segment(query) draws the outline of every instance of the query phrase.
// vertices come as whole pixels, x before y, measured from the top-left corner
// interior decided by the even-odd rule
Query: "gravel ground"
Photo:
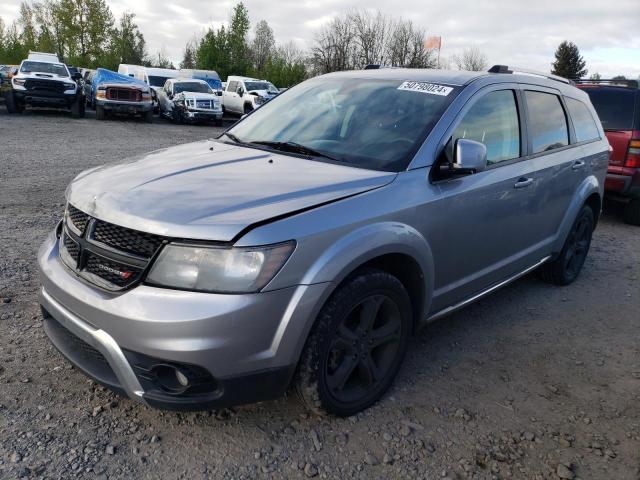
[[[347,419],[310,417],[293,398],[213,412],[182,414],[153,410],[118,397],[84,377],[59,355],[43,333],[37,301],[38,282],[35,255],[42,240],[62,215],[64,187],[80,170],[157,148],[213,136],[220,130],[209,126],[177,126],[161,121],[151,124],[120,120],[98,123],[92,118],[77,121],[58,113],[29,112],[11,118],[0,109],[0,407],[0,478],[307,478],[391,478],[640,479],[640,229],[623,224],[619,210],[609,204],[594,237],[591,253],[577,282],[566,288],[551,287],[530,276],[420,332],[412,343],[406,362],[391,392],[378,404],[362,414]]]

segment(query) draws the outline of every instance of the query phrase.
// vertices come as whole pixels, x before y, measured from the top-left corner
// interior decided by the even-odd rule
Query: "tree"
[[[452,60],[459,70],[478,71],[483,71],[487,69],[488,61],[486,56],[478,47],[472,46],[473,47],[466,48],[461,55],[453,55]]]
[[[162,48],[155,54],[149,57],[147,57],[143,63],[143,65],[149,67],[160,68],[175,69],[175,67],[171,61],[168,57],[164,48]]]
[[[196,51],[197,49],[193,41],[189,41],[185,46],[185,49],[183,55],[183,59],[180,64],[180,68],[187,69],[196,69]]]
[[[117,27],[112,30],[111,39],[111,47],[110,49],[117,59],[117,63],[140,65],[143,63],[146,57],[146,43],[143,35],[134,21],[136,14],[129,12],[125,12],[121,16]]]
[[[293,42],[290,42],[277,48],[268,61],[265,67],[262,77],[267,79],[279,87],[290,87],[304,80],[307,76],[304,56],[302,52]]]
[[[435,62],[432,56],[432,52],[424,48],[425,32],[415,27],[410,20],[399,19],[393,24],[388,42],[388,53],[390,64],[394,66],[409,68],[435,68]]]
[[[223,25],[216,31],[210,27],[200,41],[196,50],[196,68],[210,70],[216,70],[222,79],[234,73],[230,65],[229,50],[227,31]]]
[[[589,79],[592,80],[599,80],[601,79],[601,75],[597,72],[589,76]]]
[[[553,67],[552,73],[568,79],[572,79],[575,80],[583,77],[589,72],[585,68],[586,62],[580,54],[578,47],[574,43],[567,41],[563,41],[556,50],[555,55],[555,60],[552,65]]]
[[[270,61],[275,49],[275,42],[273,30],[271,28],[265,20],[261,20],[256,24],[255,31],[255,35],[251,47],[253,62],[253,68],[255,71],[256,76],[262,76],[265,70],[266,65]]]
[[[626,80],[626,76],[622,75],[617,75],[613,77],[612,76],[612,80]]]
[[[387,61],[388,48],[386,43],[388,35],[392,25],[383,14],[379,11],[375,14],[368,10],[352,11],[350,18],[353,25],[355,40],[358,50],[358,55],[357,64],[364,66],[371,64],[385,64]]]
[[[227,34],[227,39],[230,68],[236,75],[247,75],[251,67],[250,50],[248,45],[247,38],[250,27],[250,22],[247,9],[241,1],[234,8]]]
[[[336,17],[317,34],[311,52],[310,63],[315,73],[321,74],[339,70],[360,69],[369,64],[381,64],[411,68],[433,68],[435,64],[432,53],[424,48],[425,31],[416,27],[410,20],[399,19],[391,21],[379,12],[375,13],[365,10],[359,11],[355,10],[344,17]]]

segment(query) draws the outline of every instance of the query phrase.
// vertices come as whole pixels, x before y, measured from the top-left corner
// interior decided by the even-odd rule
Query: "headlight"
[[[14,85],[20,86],[24,86],[26,81],[26,79],[18,78],[14,78],[13,81]]]
[[[73,89],[75,89],[76,85],[75,83],[64,83],[65,87],[66,90]]]
[[[266,102],[265,98],[260,96],[256,96],[255,101],[258,104],[262,104]]]
[[[232,293],[247,293],[259,291],[272,280],[285,263],[295,248],[295,242],[291,242],[259,247],[240,248],[195,246],[172,244],[165,246],[152,267],[146,279],[148,283],[163,286],[205,292]]]

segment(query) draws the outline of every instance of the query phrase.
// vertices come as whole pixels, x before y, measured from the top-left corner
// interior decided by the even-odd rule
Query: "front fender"
[[[290,365],[297,363],[316,318],[324,304],[344,279],[357,268],[379,256],[387,254],[404,254],[414,259],[421,268],[424,280],[424,307],[418,318],[424,318],[429,310],[433,291],[433,260],[430,245],[420,233],[410,226],[396,222],[382,222],[361,227],[348,233],[329,245],[317,258],[306,271],[289,304],[272,339],[270,348],[260,354],[261,358],[274,358],[274,364]]]
[[[424,282],[425,313],[429,308],[433,290],[434,265],[431,249],[425,238],[414,228],[406,224],[391,221],[367,225],[352,231],[340,238],[323,251],[303,276],[301,283],[306,285],[329,282],[335,287],[360,266],[375,258],[388,254],[404,254],[416,261],[422,271]]]
[[[552,251],[555,254],[559,253],[562,249],[571,228],[580,210],[590,196],[594,193],[598,195],[602,204],[603,190],[603,186],[595,175],[590,175],[583,180],[573,197],[569,206],[566,210],[555,239]],[[595,212],[597,218],[601,212]]]

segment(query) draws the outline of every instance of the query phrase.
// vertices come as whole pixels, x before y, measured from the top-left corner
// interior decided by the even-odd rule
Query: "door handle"
[[[533,183],[533,178],[530,178],[522,177],[514,184],[514,188],[518,189],[527,187]]]
[[[576,160],[578,161],[575,161],[571,168],[572,168],[573,171],[576,171],[580,169],[585,166],[585,161],[581,160]]]

